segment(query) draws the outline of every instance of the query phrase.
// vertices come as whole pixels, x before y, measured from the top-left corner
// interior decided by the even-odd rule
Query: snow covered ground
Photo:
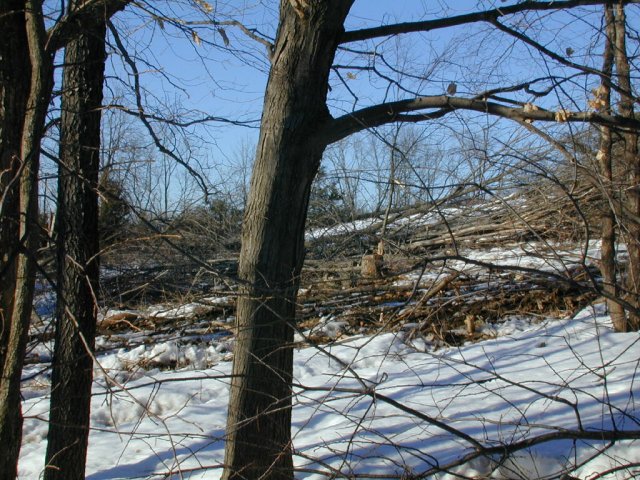
[[[414,322],[397,331],[374,334],[345,333],[347,309],[327,315],[309,330],[296,335],[301,345],[305,335],[323,334],[336,341],[321,347],[300,348],[295,351],[293,433],[297,478],[434,478],[554,479],[567,472],[582,480],[640,478],[640,387],[636,376],[640,366],[640,333],[615,334],[602,304],[593,305],[566,319],[511,316],[496,324],[483,324],[477,337],[490,339],[445,349],[428,336],[421,336]],[[87,471],[88,480],[184,478],[189,479],[214,479],[220,477],[224,451],[224,434],[233,349],[231,297],[215,296],[184,305],[151,305],[143,311],[105,311],[105,321],[121,318],[132,327],[99,336],[92,406],[92,425]],[[462,252],[463,259],[447,259],[446,271],[481,277],[484,262],[561,274],[578,265],[587,265],[600,254],[597,241],[578,249],[570,244],[565,250],[538,242]],[[49,367],[51,340],[32,345],[23,377],[24,436],[20,464],[20,479],[38,479],[44,469],[49,395]],[[441,261],[436,268],[405,273],[391,283],[428,290],[446,270]],[[33,327],[46,340],[53,301],[52,293],[41,287],[35,305],[44,322]],[[402,302],[388,310],[388,315],[403,307]],[[356,231],[367,225],[352,225]]]
[[[432,478],[494,478],[513,479],[556,478],[567,469],[577,478],[640,478],[640,441],[596,441],[601,432],[640,432],[639,383],[640,337],[638,333],[614,334],[602,305],[594,305],[570,319],[529,320],[515,316],[492,328],[496,338],[455,348],[433,350],[425,337],[406,338],[405,331],[347,338],[323,347],[296,350],[293,432],[297,478],[327,479],[337,472],[362,478],[421,478],[421,474],[443,469]],[[199,346],[164,337],[149,345],[137,343],[132,335],[132,347],[107,351],[99,356],[92,408],[92,424],[87,474],[88,480],[184,478],[218,479],[223,458],[224,434],[233,339],[211,339]],[[20,479],[36,479],[42,474],[46,442],[49,389],[47,375],[38,373],[44,365],[33,364],[25,371],[24,400],[25,427],[20,464]],[[192,361],[189,367],[175,370],[165,368],[177,364],[180,357],[202,358],[208,354],[205,362]],[[548,440],[503,456],[511,447],[535,438]],[[614,469],[607,477],[596,477],[596,473]],[[470,461],[456,466],[465,454]]]

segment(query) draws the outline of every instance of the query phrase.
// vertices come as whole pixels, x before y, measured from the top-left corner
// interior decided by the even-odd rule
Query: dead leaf
[[[218,32],[222,38],[225,45],[225,46],[229,47],[230,43],[229,39],[224,29],[220,28],[218,28]]]
[[[607,101],[606,97],[608,92],[606,87],[601,84],[596,88],[591,90],[593,98],[589,99],[587,103],[590,108],[596,111],[601,111],[607,108]]]
[[[214,9],[213,8],[209,3],[203,0],[194,0],[196,4],[197,4],[207,13],[212,13]]]
[[[194,42],[197,46],[201,46],[201,42],[202,42],[197,32],[196,31],[192,31],[192,38]]]
[[[528,102],[524,104],[523,109],[524,113],[529,113],[534,111],[538,111],[540,109],[535,104],[529,103]],[[533,123],[533,119],[528,118],[528,119],[523,120],[526,121],[524,122],[529,124]]]
[[[568,110],[565,109],[561,109],[556,112],[555,113],[555,120],[558,122],[567,122],[570,117],[571,117],[572,113]]]

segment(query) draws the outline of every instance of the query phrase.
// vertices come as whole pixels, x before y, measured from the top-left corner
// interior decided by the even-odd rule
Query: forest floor
[[[600,478],[639,478],[640,446],[637,440],[640,427],[637,372],[640,365],[640,337],[638,333],[614,334],[602,301],[586,287],[597,280],[598,242],[571,242],[537,238],[524,240],[517,229],[491,243],[491,228],[473,228],[468,237],[456,226],[460,245],[450,246],[426,212],[412,219],[412,234],[389,244],[380,278],[362,278],[357,254],[337,257],[331,252],[360,241],[377,220],[309,233],[310,251],[299,290],[294,376],[293,444],[298,478],[501,478],[505,479]],[[190,268],[158,265],[105,268],[104,283],[110,301],[101,309],[97,347],[87,479],[216,478],[221,473],[229,382],[233,354],[236,287],[233,278],[235,259],[231,257]],[[38,478],[43,470],[50,382],[53,294],[41,285],[35,304],[39,319],[33,323],[23,385],[25,424],[19,478]],[[396,232],[406,235],[406,216],[395,219]],[[628,432],[612,441],[610,432]]]

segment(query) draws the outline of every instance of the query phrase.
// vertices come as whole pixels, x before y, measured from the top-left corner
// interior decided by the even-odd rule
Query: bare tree
[[[309,140],[317,135],[318,126],[329,118],[325,102],[331,65],[351,2],[319,2],[296,9],[287,1],[282,1],[279,28],[271,59],[273,65],[265,97],[262,125],[245,216],[239,271],[243,291],[238,303],[238,346],[234,359],[225,459],[224,479],[255,478],[293,478],[293,466],[291,452],[291,400],[293,321],[295,314],[295,300],[304,254],[304,229],[311,186],[327,142]]]
[[[22,259],[21,266],[28,260],[24,255],[19,257],[20,209],[20,181],[24,172],[22,137],[29,93],[29,83],[23,80],[31,77],[27,33],[24,25],[26,20],[23,1],[7,1],[0,6],[0,26],[3,36],[0,46],[2,59],[0,63],[0,92],[2,105],[0,109],[0,176],[0,278],[2,285],[0,312],[0,442],[4,447],[4,454],[0,456],[0,479],[12,479],[17,475],[17,462],[21,438],[22,420],[20,414],[20,376],[26,340],[26,327],[29,318],[24,312],[26,305],[16,305],[17,301],[30,303],[28,292],[26,298],[16,298],[18,278],[18,259]]]
[[[629,129],[622,132],[623,151],[622,156],[622,162],[624,173],[627,179],[625,183],[625,213],[622,217],[624,220],[623,233],[629,256],[629,264],[626,277],[626,291],[624,298],[636,308],[640,307],[640,159],[638,147],[639,129]],[[633,93],[630,71],[630,62],[627,54],[626,41],[626,19],[624,2],[621,0],[615,3],[615,16],[613,21],[615,28],[615,41],[614,54],[620,99],[618,107],[619,113],[624,118],[635,119],[634,104],[637,100]],[[628,315],[629,319],[629,327],[635,330],[640,328],[640,317],[637,313],[630,311]]]
[[[227,430],[224,480],[245,478],[292,479],[291,411],[292,345],[296,295],[304,254],[304,228],[311,184],[326,146],[359,131],[393,122],[419,122],[441,118],[451,112],[468,110],[519,121],[570,122],[591,122],[604,125],[638,129],[640,123],[630,116],[581,111],[575,112],[545,110],[505,99],[501,93],[532,90],[532,82],[490,90],[468,98],[460,95],[414,96],[404,100],[387,101],[334,118],[330,115],[326,104],[330,69],[339,45],[392,35],[426,31],[476,22],[488,22],[500,30],[505,26],[497,21],[502,17],[524,11],[554,10],[604,2],[584,1],[522,2],[492,10],[421,22],[396,24],[344,33],[344,23],[353,0],[309,1],[281,0],[278,31],[271,53],[271,71],[266,91],[261,129],[243,230],[239,274],[242,285],[237,314],[238,326]],[[516,32],[509,31],[521,41],[528,41]]]
[[[622,307],[614,300],[618,297],[617,286],[616,238],[616,210],[615,206],[618,202],[613,184],[613,170],[612,149],[613,145],[612,128],[608,126],[601,126],[600,131],[600,143],[597,156],[599,171],[599,178],[605,201],[604,210],[602,214],[602,232],[601,263],[600,267],[603,277],[603,288],[610,293],[612,298],[607,301],[614,325],[617,330],[622,331],[626,330],[626,316]],[[595,102],[602,102],[596,107],[609,113],[611,112],[611,88],[616,31],[615,26],[615,13],[612,5],[605,5],[605,44],[604,48],[601,86],[595,92]]]
[[[103,21],[96,24],[92,31],[83,33],[65,46],[60,143],[57,213],[56,217],[57,287],[56,322],[50,408],[50,419],[44,479],[84,479],[89,428],[94,346],[97,312],[97,297],[99,273],[98,188],[98,176],[100,160],[100,125],[105,56],[106,25]],[[81,6],[83,2],[72,2],[68,7],[70,13]]]
[[[62,15],[54,25],[46,29],[42,2],[29,0],[4,2],[0,8],[0,21],[2,25],[2,63],[1,86],[2,103],[0,123],[16,125],[2,132],[0,149],[3,175],[0,193],[3,223],[8,228],[0,234],[0,274],[3,284],[1,308],[0,364],[0,444],[5,445],[6,451],[0,458],[0,478],[14,478],[17,473],[17,462],[20,445],[22,420],[20,408],[20,379],[31,311],[35,277],[35,246],[38,228],[37,179],[39,165],[40,143],[53,86],[53,54],[79,33],[79,28],[91,28],[96,20],[120,10],[127,2],[123,0],[99,0],[89,1],[69,15]]]
[[[333,179],[343,201],[343,208],[349,214],[350,220],[354,220],[359,212],[361,203],[359,197],[363,174],[362,169],[363,164],[361,156],[356,155],[352,152],[353,148],[345,141],[336,143],[332,148],[327,150],[324,161],[329,164],[331,169],[329,174]]]

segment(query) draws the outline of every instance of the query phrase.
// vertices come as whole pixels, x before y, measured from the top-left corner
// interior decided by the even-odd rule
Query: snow
[[[351,221],[328,227],[322,227],[305,232],[305,239],[309,241],[313,240],[324,239],[335,236],[352,234],[364,231],[379,223],[381,219],[374,217],[370,217],[364,219]]]
[[[328,345],[296,349],[294,356],[293,438],[298,479],[327,479],[338,469],[344,475],[429,478],[444,480],[462,478],[524,479],[557,478],[560,472],[570,471],[573,477],[592,480],[599,472],[640,461],[640,441],[623,440],[612,443],[587,439],[556,438],[502,457],[503,447],[554,433],[562,436],[563,432],[640,431],[640,417],[636,403],[640,390],[636,379],[640,361],[640,334],[614,332],[603,304],[596,304],[566,319],[510,316],[495,324],[482,324],[478,330],[486,340],[450,349],[427,335],[421,336],[418,323],[405,323],[397,332],[352,336],[347,334],[349,308],[361,302],[356,292],[340,314],[333,311],[308,330],[296,333],[296,343],[317,335],[332,340]],[[213,296],[183,305],[155,305],[143,310],[106,310],[101,320],[122,316],[138,329],[98,336],[87,471],[87,479],[162,478],[219,479],[224,455],[224,435],[234,341],[230,330],[232,317],[207,317],[212,308],[231,305],[233,297]],[[599,257],[599,242],[591,242],[584,249],[539,243],[461,252],[471,261],[447,260],[424,272],[411,272],[398,278],[394,284],[428,288],[454,270],[472,276],[481,269],[474,261],[559,272]],[[20,479],[40,478],[44,467],[50,382],[47,362],[51,361],[51,340],[32,345],[23,377],[24,434],[19,469]],[[55,299],[50,291],[40,287],[35,301],[41,320],[31,328],[41,334],[52,328],[45,318],[53,312]],[[607,479],[640,478],[640,466],[614,471]],[[470,287],[469,295],[494,280],[480,279]],[[493,449],[490,455],[476,455],[476,442]],[[145,330],[149,321],[169,326],[165,329]],[[428,224],[434,213],[411,219]],[[401,309],[403,302],[388,302],[382,306]],[[355,231],[367,227],[366,221],[349,226]]]
[[[602,430],[639,430],[640,420],[635,400],[640,394],[637,377],[640,353],[639,333],[614,333],[603,305],[594,305],[570,319],[535,320],[511,316],[505,323],[492,326],[496,338],[455,348],[432,350],[426,338],[406,338],[406,331],[341,339],[330,345],[295,350],[293,430],[297,478],[326,479],[330,470],[339,468],[344,474],[418,476],[436,466],[444,466],[475,450],[468,437],[487,446],[497,447],[565,429],[595,432]],[[135,478],[218,478],[221,472],[233,339],[213,339],[199,344],[185,344],[169,339],[106,352],[98,357],[92,405],[92,425],[87,471],[87,480]],[[612,445],[592,440],[560,439],[542,443],[502,459],[500,455],[480,456],[431,478],[549,478],[577,464],[572,475],[584,479],[624,463],[640,461],[639,442],[621,441]],[[43,365],[30,365],[24,375],[33,377],[24,384],[23,412],[26,416],[19,479],[32,479],[41,476],[46,445],[48,397],[48,377],[36,374]],[[341,330],[340,317],[325,318],[316,328],[335,339]],[[640,475],[639,469],[619,471],[605,478],[633,478]],[[439,421],[456,430],[452,433],[441,429]],[[606,446],[605,454],[595,455]]]
[[[150,307],[148,311],[149,317],[172,319],[182,317],[192,317],[203,313],[206,311],[201,304],[195,303],[188,303],[190,304],[181,305],[175,308],[168,307],[160,305]]]
[[[364,232],[380,225],[384,220],[382,216],[378,217],[374,216],[346,222],[331,226],[313,229],[306,232],[305,237],[307,241],[319,240],[342,235],[350,235]],[[399,216],[396,212],[390,216],[389,228],[398,228],[409,225],[413,228],[417,228],[424,227],[438,223],[444,217],[457,215],[461,213],[460,208],[451,207],[443,208],[434,209],[425,213],[418,213],[406,216]]]

